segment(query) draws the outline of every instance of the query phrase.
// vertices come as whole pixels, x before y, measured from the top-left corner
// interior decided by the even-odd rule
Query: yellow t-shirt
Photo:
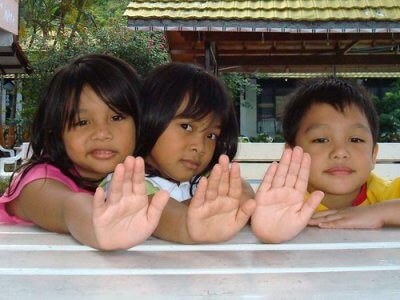
[[[395,199],[400,199],[400,176],[392,180],[386,180],[380,177],[373,173],[371,173],[367,180],[366,191],[366,196],[365,200],[358,204],[358,205],[362,206],[371,205],[388,200]],[[321,203],[319,205],[315,211],[321,211],[329,209]]]

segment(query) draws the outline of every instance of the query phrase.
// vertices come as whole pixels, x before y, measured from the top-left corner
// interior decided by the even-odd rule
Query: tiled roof
[[[350,78],[400,78],[400,72],[338,72],[334,74],[339,77]],[[328,73],[328,72],[321,73],[315,72],[308,72],[298,73],[294,72],[290,73],[286,73],[282,72],[283,73],[264,73],[262,74],[268,78],[310,78],[321,77],[332,76],[332,72]]]
[[[400,0],[267,0],[263,1],[259,0],[252,0],[234,1],[230,0],[220,1],[168,1],[164,0],[154,1],[147,1],[139,0],[130,3],[124,14],[130,18],[150,19],[211,20],[264,20],[287,21],[400,21]]]
[[[191,62],[224,71],[265,72],[276,73],[285,72],[347,72],[399,72],[400,60],[400,0],[250,0],[198,1],[163,0],[153,1],[138,0],[130,2],[124,14],[128,17],[128,27],[135,30],[165,31],[168,40],[170,57],[174,61]]]

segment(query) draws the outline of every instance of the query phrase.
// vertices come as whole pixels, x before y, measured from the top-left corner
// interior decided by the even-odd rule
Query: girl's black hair
[[[188,101],[185,109],[179,117],[200,120],[209,115],[220,122],[221,130],[212,159],[204,171],[193,178],[191,182],[193,186],[204,175],[209,172],[218,161],[220,154],[226,154],[232,161],[237,151],[238,125],[232,100],[224,85],[219,79],[200,68],[191,64],[171,63],[156,67],[146,78],[143,86],[142,109],[142,122],[135,155],[146,157],[150,154],[158,139],[174,118],[185,97]],[[146,172],[151,176],[159,176],[160,172],[146,165]]]
[[[329,104],[338,111],[343,112],[345,108],[351,105],[355,105],[365,116],[368,121],[373,140],[374,146],[377,142],[379,134],[379,118],[373,102],[370,95],[366,89],[359,85],[348,80],[334,77],[313,79],[303,82],[301,86],[293,93],[285,107],[282,121],[282,125],[285,141],[289,146],[294,147],[296,137],[301,121],[313,104]]]
[[[33,167],[38,164],[47,163],[59,168],[64,174],[72,179],[79,187],[94,191],[98,183],[88,178],[82,178],[74,169],[73,163],[67,155],[63,139],[63,131],[71,128],[78,112],[81,92],[85,86],[89,86],[107,106],[116,112],[131,116],[138,131],[140,127],[140,107],[139,102],[141,91],[141,81],[137,73],[131,66],[121,59],[112,56],[99,54],[88,54],[75,59],[55,72],[47,87],[43,98],[38,107],[31,129],[31,146],[33,153],[31,159],[18,170],[22,172],[20,179]],[[16,184],[10,185],[9,194],[14,193],[20,181]]]

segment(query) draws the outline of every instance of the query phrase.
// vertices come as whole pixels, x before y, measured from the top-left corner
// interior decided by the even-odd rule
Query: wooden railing
[[[239,143],[239,148],[235,160],[239,162],[241,167],[241,176],[249,182],[256,189],[269,165],[274,161],[279,161],[281,155],[284,148],[284,143]],[[376,165],[374,171],[375,173],[385,178],[390,179],[400,176],[400,143],[379,143],[379,150]]]

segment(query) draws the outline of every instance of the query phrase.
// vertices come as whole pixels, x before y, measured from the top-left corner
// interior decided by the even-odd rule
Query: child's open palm
[[[236,162],[229,169],[229,160],[226,155],[222,155],[219,159],[219,163],[214,166],[208,179],[204,177],[201,179],[188,209],[187,224],[189,234],[192,239],[197,242],[219,242],[229,240],[244,227],[253,212],[256,204],[252,198],[241,205],[240,198],[242,191],[242,185],[239,166]]]
[[[110,189],[106,201],[104,199],[104,189],[98,188],[94,196],[93,219],[93,223],[96,236],[99,245],[104,249],[127,249],[144,241],[152,234],[158,224],[162,212],[169,199],[169,194],[165,191],[160,191],[154,195],[150,204],[146,192],[144,174],[144,162],[142,158],[127,157],[123,164],[117,165],[110,185]]]
[[[315,209],[323,198],[323,193],[319,191],[312,193],[307,201],[304,201],[307,188],[311,160],[309,155],[303,151],[299,146],[292,149],[285,149],[280,160],[279,164],[273,163],[267,171],[259,188],[256,194],[256,209],[251,219],[252,229],[256,236],[265,242],[276,243],[292,239],[306,226]]]

